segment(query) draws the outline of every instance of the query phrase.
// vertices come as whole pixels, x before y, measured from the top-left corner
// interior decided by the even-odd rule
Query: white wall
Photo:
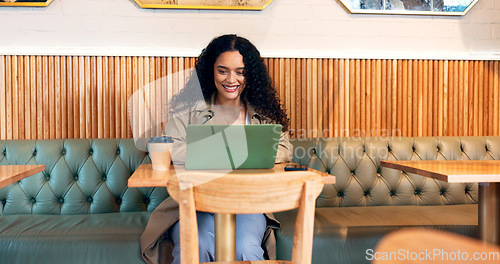
[[[49,6],[44,8],[0,7],[0,54],[101,55],[197,56],[203,47],[215,36],[225,33],[236,33],[251,39],[266,57],[322,57],[345,58],[396,58],[447,59],[500,59],[500,0],[480,0],[465,17],[378,15],[350,15],[338,0],[276,0],[264,11],[181,10],[153,9],[141,9],[131,0],[54,0]]]

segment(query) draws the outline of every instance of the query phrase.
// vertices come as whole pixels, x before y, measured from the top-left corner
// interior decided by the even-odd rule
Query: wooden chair
[[[199,263],[198,235],[196,211],[202,211],[223,214],[251,214],[283,211],[298,208],[298,213],[296,221],[291,263],[304,264],[311,263],[315,204],[316,199],[323,187],[323,179],[316,173],[311,171],[301,172],[286,172],[277,168],[266,170],[237,170],[225,175],[214,172],[198,172],[188,171],[169,180],[167,187],[169,194],[179,203],[181,246],[181,264]],[[253,261],[240,263],[283,263],[283,261]],[[237,262],[223,262],[227,263],[235,263]],[[207,182],[207,178],[212,180]]]
[[[389,234],[381,240],[374,250],[367,255],[367,259],[373,259],[371,264],[409,264],[413,263],[432,264],[459,264],[457,263],[470,264],[478,263],[485,264],[496,264],[500,263],[500,247],[492,244],[468,237],[448,232],[426,229],[404,229]]]

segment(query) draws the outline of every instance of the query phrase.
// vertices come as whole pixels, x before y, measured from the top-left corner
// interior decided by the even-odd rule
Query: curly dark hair
[[[217,90],[214,81],[214,64],[218,57],[223,53],[229,51],[237,51],[242,55],[245,69],[244,74],[246,81],[246,85],[240,96],[254,108],[256,112],[282,125],[284,131],[288,131],[289,120],[284,109],[283,109],[266,67],[260,53],[254,45],[248,39],[232,34],[215,37],[202,52],[197,59],[195,65],[193,75],[188,79],[185,87],[172,99],[171,110],[176,111],[193,106],[196,101],[200,100],[200,85],[204,101],[209,101],[212,94]]]

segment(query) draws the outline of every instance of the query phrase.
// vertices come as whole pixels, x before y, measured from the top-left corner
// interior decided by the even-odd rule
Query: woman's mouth
[[[239,87],[239,85],[234,86],[230,86],[222,85],[226,91],[226,92],[233,93],[231,92],[236,92]]]

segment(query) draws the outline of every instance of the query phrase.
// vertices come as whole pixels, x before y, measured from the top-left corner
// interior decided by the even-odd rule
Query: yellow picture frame
[[[44,7],[49,5],[52,1],[53,0],[36,1],[18,2],[3,2],[6,0],[0,0],[0,7],[4,6],[8,6],[27,7]]]
[[[205,9],[228,10],[263,10],[275,0],[134,0],[141,8],[168,9]]]

